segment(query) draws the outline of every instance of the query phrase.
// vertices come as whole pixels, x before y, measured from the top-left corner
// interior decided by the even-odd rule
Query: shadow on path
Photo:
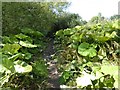
[[[43,59],[47,60],[47,62],[49,66],[48,65],[49,76],[48,83],[51,89],[52,88],[60,88],[59,79],[59,74],[57,70],[56,62],[53,60],[52,61],[51,54],[52,56],[55,52],[54,47],[54,39],[50,39],[50,42],[49,40],[47,48],[43,51],[43,56],[42,54]]]

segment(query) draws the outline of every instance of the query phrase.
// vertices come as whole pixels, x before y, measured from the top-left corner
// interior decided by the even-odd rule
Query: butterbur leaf
[[[90,53],[86,50],[82,51],[82,50],[77,53],[81,54],[83,56],[88,56],[89,54]]]
[[[8,54],[14,54],[18,52],[18,50],[22,47],[18,44],[5,44],[3,48],[3,53]]]
[[[106,74],[108,74],[112,76],[113,76],[114,80],[115,80],[114,85],[117,89],[118,88],[118,84],[120,80],[120,78],[118,76],[119,67],[118,66],[104,65],[102,66],[101,67],[101,71]]]
[[[78,53],[83,56],[87,56],[92,57],[96,56],[96,52],[97,52],[95,48],[91,47],[89,43],[83,42],[85,43],[80,44],[78,47]]]
[[[74,34],[70,37],[72,40],[80,42],[83,36],[83,32],[81,35],[79,33],[75,33],[77,34]]]
[[[1,37],[3,38],[3,43],[8,43],[9,42],[10,43],[11,42],[10,37],[5,36]]]
[[[21,30],[22,33],[27,34],[32,34],[34,31],[32,29],[28,28],[25,28]]]
[[[63,78],[67,80],[67,78],[68,80],[70,76],[70,72],[66,71],[64,71],[63,74]]]
[[[89,47],[89,43],[84,42],[80,44],[79,49],[88,49]]]
[[[13,36],[8,36],[10,37],[6,36],[3,36],[3,43],[18,43],[18,39],[17,38]]]
[[[19,43],[20,45],[25,47],[32,48],[37,47],[37,45],[34,45],[27,41],[20,41]]]
[[[18,60],[14,62],[15,66],[14,64],[15,70],[16,72],[21,73],[27,73],[32,71],[32,66],[23,61]]]
[[[17,35],[15,35],[15,36],[20,39],[28,38],[28,36],[21,33]]]
[[[40,36],[38,37],[44,36],[41,32],[37,31],[34,31],[33,34],[35,36]]]
[[[36,75],[41,76],[47,77],[48,75],[47,67],[46,66],[44,61],[36,61],[33,65],[33,71]]]
[[[95,80],[97,78],[93,75],[91,75],[89,74],[84,72],[84,75],[80,77],[79,76],[76,80],[77,86],[86,87],[84,86],[92,85],[92,80]]]
[[[64,35],[63,32],[63,30],[60,30],[56,32],[57,37],[58,36],[60,36]]]
[[[96,49],[95,49],[91,47],[89,50],[89,57],[93,57],[96,56],[96,51],[97,53]]]
[[[21,30],[22,33],[32,35],[37,36],[41,36],[39,37],[44,36],[41,32],[33,30],[34,29],[27,28],[25,28]]]
[[[32,54],[30,53],[25,53],[25,59],[29,60],[32,56]]]
[[[5,75],[1,77],[0,78],[0,87],[1,87],[6,83],[4,82],[8,82],[10,77],[10,75]],[[2,89],[0,89],[0,90],[4,90]],[[5,90],[7,90],[6,88]]]
[[[63,84],[68,80],[66,79],[69,79],[72,74],[71,75],[70,71],[64,71],[61,76],[60,79],[60,83]]]
[[[27,40],[32,43],[33,41],[30,37],[21,33],[14,36],[16,36],[16,37],[22,40]]]
[[[96,41],[100,42],[104,42],[108,41],[111,37],[103,36],[94,35],[96,36],[94,37],[93,37]]]
[[[3,59],[2,62],[2,66],[11,71],[12,73],[15,72],[14,64],[11,60],[7,59]]]
[[[8,58],[10,60],[14,61],[22,55],[21,53],[18,53],[14,55],[13,56]]]

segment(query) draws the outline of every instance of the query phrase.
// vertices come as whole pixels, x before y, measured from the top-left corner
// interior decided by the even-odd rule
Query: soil
[[[47,61],[49,74],[48,85],[49,88],[60,88],[59,79],[59,75],[56,64],[58,64],[53,60],[52,59],[51,54],[52,56],[55,52],[54,47],[54,39],[50,39],[48,43],[47,47],[44,51],[43,54],[43,59]]]

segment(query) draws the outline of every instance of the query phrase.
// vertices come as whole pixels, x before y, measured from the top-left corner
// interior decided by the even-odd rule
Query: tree
[[[104,20],[105,19],[100,12],[99,14],[98,12],[98,15],[91,18],[92,19],[88,22],[93,23],[98,23]]]
[[[113,20],[120,19],[120,15],[114,15],[110,17],[110,20]]]
[[[57,16],[59,17],[56,18],[56,22],[54,24],[53,22],[52,29],[49,33],[48,31],[47,37],[54,37],[54,33],[59,30],[62,29],[72,28],[78,25],[82,25],[86,24],[86,22],[82,20],[82,18],[77,14],[65,12],[62,14]]]
[[[4,2],[2,5],[2,17],[3,23],[2,21],[3,28],[2,28],[4,36],[5,34],[7,35],[12,34],[10,33],[15,34],[20,33],[20,30],[23,28],[27,28],[25,27],[40,31],[45,34],[47,34],[47,32],[51,30],[52,26],[51,28],[52,25],[55,21],[56,17],[56,13],[53,11],[55,10],[59,12],[58,10],[61,9],[62,12],[63,7],[68,3],[64,3],[58,2],[56,3],[52,2],[54,3],[50,3],[44,2],[45,3],[35,2]],[[56,5],[56,6],[53,5],[57,4]]]

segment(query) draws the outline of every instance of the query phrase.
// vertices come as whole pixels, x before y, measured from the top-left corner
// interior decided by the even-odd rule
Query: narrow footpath
[[[46,49],[44,50],[43,55],[43,59],[47,60],[47,64],[50,66],[48,66],[49,76],[48,82],[49,86],[48,84],[49,88],[60,88],[59,79],[58,81],[59,77],[59,74],[57,70],[56,62],[53,60],[52,59],[51,54],[52,56],[55,52],[54,47],[54,39],[50,39],[48,43],[48,45]]]

